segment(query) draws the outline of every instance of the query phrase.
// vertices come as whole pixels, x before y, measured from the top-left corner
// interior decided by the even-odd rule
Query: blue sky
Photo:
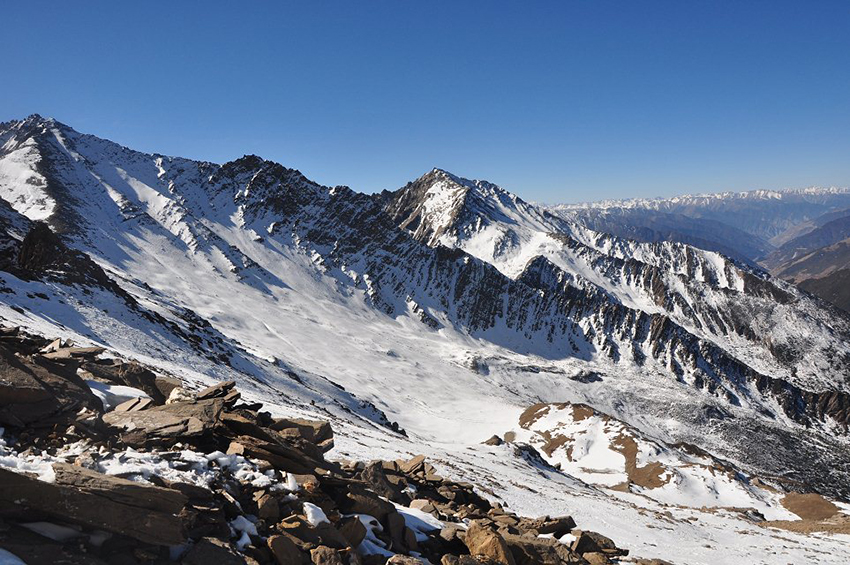
[[[850,184],[850,2],[715,1],[451,2],[40,2],[31,0],[0,5],[1,76],[0,122],[38,113],[137,149],[222,162],[250,152],[281,162],[326,185],[345,184],[363,192],[397,188],[437,165],[463,176],[489,179],[531,200],[557,202],[712,191]]]

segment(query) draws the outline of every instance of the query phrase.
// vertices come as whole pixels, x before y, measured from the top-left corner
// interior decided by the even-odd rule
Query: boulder
[[[410,498],[402,492],[401,487],[389,481],[384,471],[381,461],[373,461],[368,464],[360,474],[360,478],[369,485],[372,490],[381,496],[398,503],[406,505],[410,502]]]
[[[504,565],[504,564],[491,558],[482,556],[462,555],[459,556],[447,554],[442,556],[441,565]]]
[[[102,347],[63,347],[51,352],[42,354],[43,358],[54,360],[79,359],[92,359],[105,352],[107,350]]]
[[[260,440],[250,436],[239,436],[230,443],[227,450],[227,454],[236,454],[265,461],[278,470],[300,475],[310,475],[318,468],[327,468],[328,464],[322,460],[311,457],[299,450],[283,443],[277,443]]]
[[[348,514],[364,514],[372,516],[382,522],[385,522],[389,514],[396,512],[395,507],[392,503],[380,498],[377,494],[356,485],[352,485],[342,499],[337,501],[342,512]]]
[[[519,518],[519,525],[522,529],[529,530],[533,530],[539,534],[552,534],[556,539],[572,532],[576,525],[572,517],[566,516],[551,518],[547,516],[539,518]]]
[[[337,550],[325,546],[321,546],[310,551],[311,560],[314,565],[344,565],[342,558]]]
[[[612,562],[606,554],[601,552],[585,552],[582,556],[586,562],[592,565],[610,565]]]
[[[366,528],[360,520],[356,517],[348,517],[342,519],[337,525],[340,532],[348,542],[350,546],[356,548],[365,538],[367,534]]]
[[[572,551],[565,545],[551,538],[539,538],[532,536],[509,534],[505,534],[504,538],[517,565],[550,565],[573,564],[583,564],[585,560],[577,553]]]
[[[396,551],[405,551],[411,549],[407,546],[405,532],[406,527],[404,518],[399,512],[395,511],[388,513],[386,520],[388,532],[392,541],[392,548]]]
[[[277,499],[273,496],[269,494],[264,494],[258,498],[257,503],[258,510],[256,515],[260,518],[265,520],[276,521],[280,516],[279,504]]]
[[[175,378],[160,376],[144,366],[136,362],[124,362],[113,359],[86,362],[82,365],[82,369],[90,373],[97,379],[135,388],[142,390],[158,405],[164,404],[171,390],[181,385],[181,381]]]
[[[43,428],[72,421],[79,409],[86,408],[99,412],[103,411],[102,403],[91,391],[82,379],[76,373],[76,367],[51,362],[42,358],[34,358],[30,359],[18,357],[4,346],[0,346],[0,426]]]
[[[484,526],[479,522],[475,521],[470,524],[465,536],[464,541],[471,554],[485,556],[508,565],[516,565],[512,554],[507,544],[501,535],[489,526]]]
[[[105,414],[103,420],[106,424],[118,431],[123,442],[128,445],[138,447],[154,444],[171,445],[178,442],[200,437],[213,429],[219,422],[224,405],[222,399],[210,399],[193,402],[183,402],[154,407],[143,411],[119,412],[115,411]]]
[[[436,509],[429,499],[416,499],[411,501],[409,505],[410,508],[422,511],[428,513],[435,513]]]
[[[614,556],[628,555],[628,550],[619,549],[611,539],[599,533],[590,531],[575,530],[572,532],[576,537],[571,546],[572,551],[581,554],[599,552]]]
[[[241,394],[235,390],[235,381],[225,381],[209,387],[198,392],[196,395],[196,400],[222,399],[227,406],[234,406],[237,401],[241,398]]]
[[[317,445],[333,438],[333,432],[330,423],[326,421],[313,420],[296,418],[275,418],[269,427],[273,430],[278,431],[293,429],[298,431],[300,435],[308,441]]]
[[[7,516],[31,516],[35,513],[64,521],[120,534],[154,545],[176,545],[185,541],[183,524],[178,515],[187,503],[187,497],[178,491],[131,481],[63,463],[55,463],[53,467],[56,482],[48,483],[0,468],[0,513]]]
[[[0,549],[5,550],[19,558],[28,565],[107,565],[106,561],[92,555],[81,554],[75,550],[73,541],[64,544],[56,543],[45,537],[22,527],[14,527],[0,522]],[[0,564],[15,565],[16,561],[4,560],[5,555],[0,554]]]
[[[267,544],[273,555],[275,562],[279,565],[301,565],[301,558],[302,554],[298,548],[289,537],[281,535],[272,535],[267,539]]]
[[[398,554],[389,558],[386,563],[389,565],[395,564],[398,565],[424,565],[426,562],[421,559],[415,557],[404,555]]]
[[[125,401],[114,408],[113,411],[118,412],[128,412],[141,411],[151,407],[154,405],[154,401],[150,398],[138,397]]]
[[[202,538],[196,542],[182,559],[181,563],[185,565],[243,565],[247,563],[246,558],[233,548],[226,542],[213,538]]]
[[[298,546],[304,550],[309,550],[319,546],[325,546],[338,549],[343,549],[349,546],[349,541],[331,524],[323,522],[316,526],[311,525],[302,515],[291,515],[280,522],[277,527],[279,532],[289,535]]]
[[[425,460],[425,455],[417,455],[407,461],[401,462],[399,463],[399,467],[402,472],[406,474],[413,474],[419,471],[424,470]]]

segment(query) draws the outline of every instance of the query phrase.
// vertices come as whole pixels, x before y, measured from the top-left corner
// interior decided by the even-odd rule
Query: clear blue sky
[[[325,185],[346,184],[362,192],[396,188],[437,165],[463,176],[489,179],[529,199],[550,202],[726,190],[850,184],[850,1],[715,1],[389,2],[44,2],[28,0],[0,5],[0,122],[38,113],[137,149],[222,162],[251,152],[296,168]]]

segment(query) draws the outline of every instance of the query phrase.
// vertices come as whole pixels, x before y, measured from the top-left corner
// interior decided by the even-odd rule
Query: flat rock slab
[[[120,430],[122,441],[133,446],[141,446],[152,443],[166,443],[200,436],[209,431],[219,423],[224,404],[223,399],[210,399],[194,402],[179,402],[150,408],[140,411],[114,411],[104,415],[103,420],[107,425]]]
[[[95,357],[105,352],[107,350],[102,347],[67,347],[43,354],[44,357],[50,359],[60,359],[83,358]]]
[[[26,516],[35,513],[86,526],[128,536],[143,542],[159,545],[175,545],[185,541],[182,522],[178,515],[188,502],[187,497],[178,491],[131,481],[62,463],[56,463],[53,467],[56,478],[53,484],[0,468],[0,515]]]

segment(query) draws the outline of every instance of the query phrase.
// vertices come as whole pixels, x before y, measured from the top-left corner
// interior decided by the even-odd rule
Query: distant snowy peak
[[[546,207],[549,211],[574,221],[611,230],[620,234],[628,234],[640,239],[664,238],[696,243],[718,250],[728,249],[752,261],[760,259],[778,245],[799,234],[796,229],[800,224],[811,221],[826,214],[850,208],[850,188],[812,188],[778,191],[765,190],[677,196],[669,198],[619,200],[574,204],[562,204]],[[725,233],[727,227],[732,231],[746,232],[755,238],[754,243]],[[603,212],[611,214],[607,218]]]
[[[850,187],[819,187],[813,186],[808,188],[773,190],[760,189],[740,192],[728,191],[713,193],[702,193],[679,195],[671,197],[616,199],[577,203],[561,203],[548,207],[556,210],[622,208],[641,208],[661,210],[671,206],[692,205],[708,205],[722,201],[795,200],[799,199],[816,201],[821,198],[837,195],[850,195]]]

